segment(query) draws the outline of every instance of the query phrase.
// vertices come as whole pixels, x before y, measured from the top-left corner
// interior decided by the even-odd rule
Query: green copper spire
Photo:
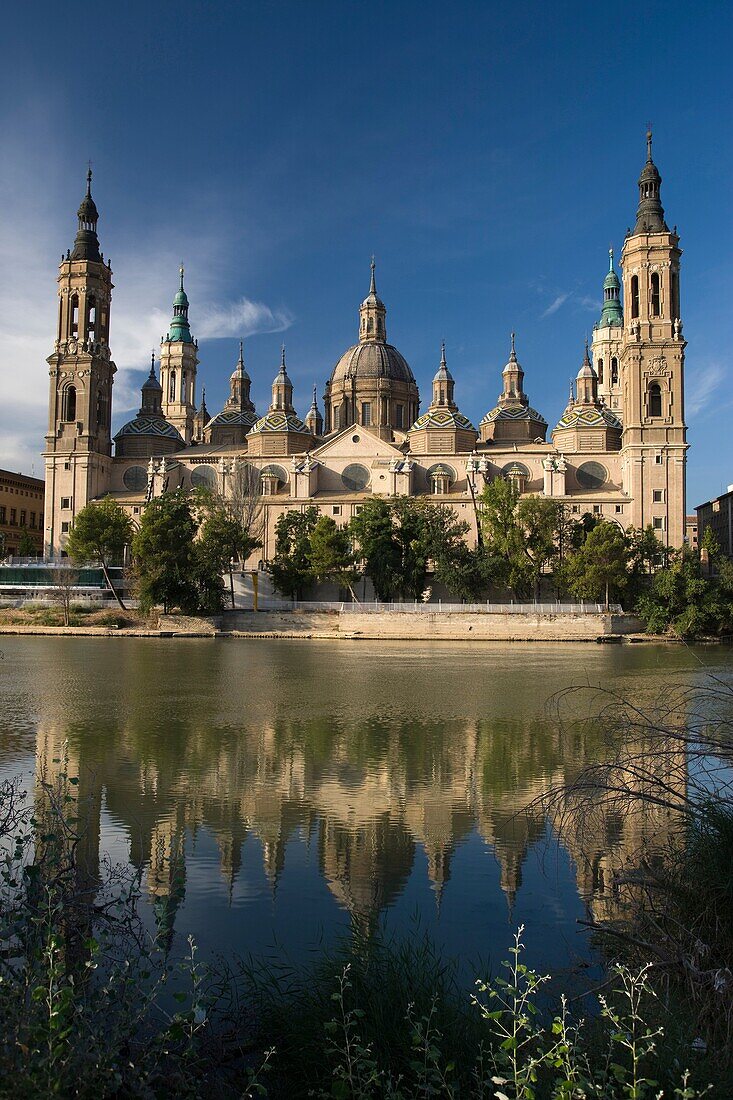
[[[180,285],[173,302],[173,315],[168,336],[168,340],[175,342],[193,343],[188,317],[189,302],[184,287],[184,269],[182,264],[180,270]]]
[[[596,327],[606,327],[619,326],[623,324],[623,313],[620,300],[620,281],[614,269],[614,255],[612,247],[609,251],[609,270],[603,283],[603,303],[601,317]]]

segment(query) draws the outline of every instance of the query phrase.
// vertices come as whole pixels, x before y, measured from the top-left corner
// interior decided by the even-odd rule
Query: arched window
[[[678,319],[680,315],[679,308],[679,288],[678,273],[675,271],[671,271],[671,299],[672,319]]]
[[[631,279],[631,315],[634,319],[639,317],[639,285],[638,276],[634,275]]]
[[[651,313],[653,317],[660,317],[660,278],[658,272],[653,272],[651,276]]]
[[[603,384],[604,374],[604,368],[603,359],[599,358],[597,362],[597,372],[598,380],[599,384]]]
[[[104,396],[101,391],[98,390],[96,408],[96,424],[98,428],[104,428],[105,424],[106,403]]]
[[[176,392],[176,373],[174,369],[170,374],[169,387],[169,402],[175,402]]]
[[[616,357],[611,358],[611,381],[612,385],[617,384],[619,379],[618,370],[618,361]]]
[[[181,381],[180,400],[182,404],[186,404],[186,391],[187,377],[185,371],[181,374]]]
[[[96,326],[97,310],[95,297],[91,296],[88,300],[87,305],[87,338],[90,342],[94,342],[96,338]]]
[[[367,324],[367,328],[368,332],[372,332],[373,330],[373,319],[369,316]]]
[[[648,415],[651,417],[662,417],[662,397],[660,385],[656,383],[653,383],[649,386],[648,393]]]
[[[69,385],[64,389],[62,404],[62,419],[66,422],[73,422],[76,418],[77,394],[76,389],[73,385]]]
[[[72,297],[70,305],[70,321],[71,319],[70,335],[74,336],[78,335],[79,305],[79,300],[78,295],[74,294]]]

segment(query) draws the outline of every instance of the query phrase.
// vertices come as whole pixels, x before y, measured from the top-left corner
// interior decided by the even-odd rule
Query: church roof
[[[256,423],[258,419],[256,412],[245,409],[228,410],[224,409],[207,422],[209,427],[220,426],[243,426],[249,428],[253,427]]]
[[[279,409],[271,410],[257,421],[251,429],[251,434],[265,432],[288,431],[309,434],[308,429],[296,414],[287,412]]]
[[[353,379],[364,379],[383,378],[415,384],[415,378],[405,359],[394,346],[376,340],[361,342],[349,348],[340,358],[331,375],[331,384]]]
[[[184,441],[175,427],[162,417],[139,415],[122,426],[115,436],[115,440],[127,436],[148,436],[156,438],[162,438],[173,439],[183,445]]]
[[[440,408],[430,409],[419,417],[411,427],[409,432],[427,428],[454,428],[475,431],[471,422],[459,411],[441,407]]]
[[[606,407],[602,406],[577,406],[566,409],[556,426],[555,430],[576,427],[584,428],[591,427],[610,427],[622,429],[622,424],[613,412]]]
[[[496,406],[483,417],[481,423],[488,423],[500,420],[532,420],[542,424],[547,424],[545,418],[536,410],[530,406],[518,402],[515,404],[508,404],[501,406]]]

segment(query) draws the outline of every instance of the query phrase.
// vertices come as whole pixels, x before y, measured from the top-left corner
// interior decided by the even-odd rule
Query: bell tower
[[[111,470],[111,410],[113,378],[116,368],[110,356],[109,337],[112,273],[100,250],[97,232],[98,212],[91,193],[92,172],[90,167],[87,177],[87,190],[78,211],[78,229],[73,248],[62,257],[58,274],[59,300],[56,340],[53,353],[48,358],[50,387],[49,398],[49,423],[44,455],[46,482],[45,511],[45,549],[48,554],[60,553],[76,513],[91,500],[104,494],[109,489]]]
[[[624,292],[623,335],[621,355],[623,434],[623,488],[632,499],[631,522],[636,528],[652,524],[660,541],[671,547],[682,547],[685,533],[686,427],[684,417],[684,342],[680,317],[680,253],[678,233],[667,226],[661,200],[661,177],[652,157],[652,131],[647,132],[647,160],[639,179],[639,202],[635,227],[626,235],[621,258]]]
[[[184,287],[184,269],[181,265],[179,272],[180,284],[173,303],[173,315],[167,337],[161,341],[161,384],[163,388],[163,415],[179,432],[188,446],[193,440],[194,418],[196,414],[195,395],[197,356],[198,347],[191,334],[188,317],[189,303]]]

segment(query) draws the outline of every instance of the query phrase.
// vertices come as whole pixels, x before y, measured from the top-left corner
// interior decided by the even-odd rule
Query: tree
[[[100,562],[107,584],[122,610],[126,606],[113,586],[109,571],[109,564],[122,563],[125,547],[131,542],[133,526],[129,516],[112,497],[106,496],[102,500],[90,502],[77,514],[69,535],[67,551],[72,560],[80,564],[94,559]]]
[[[247,541],[243,541],[241,551],[243,561],[254,551],[261,546],[264,529],[264,512],[262,498],[260,471],[248,463],[237,462],[230,481],[230,494],[229,505],[233,516],[238,522]]]
[[[229,579],[231,606],[235,606],[233,574],[233,563],[235,559],[245,560],[260,543],[254,542],[252,536],[244,527],[241,520],[241,511],[235,511],[230,502],[208,493],[196,499],[196,507],[200,524],[200,546],[197,545],[197,556],[206,555],[211,559],[212,567],[216,562],[220,567],[220,573],[228,573]],[[203,602],[207,607],[217,603],[210,580],[205,582],[202,590]],[[201,579],[213,576],[209,567],[203,568]]]
[[[79,581],[80,573],[70,565],[68,559],[57,564],[51,564],[49,568],[52,589],[49,595],[52,601],[56,603],[61,607],[64,626],[69,626],[71,607],[74,594]]]
[[[704,575],[698,554],[689,553],[679,557],[668,566],[657,571],[650,588],[639,597],[636,610],[644,620],[647,631],[651,633],[663,633],[670,631],[681,637],[689,639],[705,635],[717,635],[730,632],[733,627],[733,565],[726,559],[720,559],[718,576],[713,578]]]
[[[625,534],[614,523],[600,522],[591,530],[582,546],[565,560],[563,570],[566,583],[571,592],[579,598],[596,599],[605,595],[605,609],[609,610],[609,597],[611,592],[618,594],[626,587],[629,577],[629,545]]]
[[[359,575],[348,532],[345,528],[338,526],[332,518],[320,515],[310,534],[309,562],[313,578],[318,581],[335,583],[342,587],[348,588],[354,601],[356,598],[353,587]]]
[[[496,571],[496,579],[510,588],[519,596],[533,589],[536,598],[538,594],[540,578],[546,566],[556,556],[559,530],[563,515],[556,501],[534,496],[522,498],[515,484],[504,478],[495,478],[483,491],[481,498],[481,520],[486,548],[500,563]]]
[[[556,555],[557,549],[557,532],[561,514],[559,506],[556,501],[536,496],[521,498],[517,506],[516,516],[520,534],[521,553],[527,561],[521,569],[530,579],[533,586],[535,599],[539,596],[540,579],[545,568]]]
[[[350,520],[349,530],[359,549],[359,554],[364,563],[365,571],[371,578],[377,600],[382,601],[391,601],[400,589],[401,551],[394,536],[392,508],[388,502],[379,498],[370,498],[364,502],[361,511]]]
[[[196,577],[197,564],[194,543],[197,527],[189,500],[178,490],[153,499],[146,507],[140,526],[132,541],[134,571],[138,582],[141,608],[147,612],[161,603],[165,612],[176,605],[185,611],[195,612],[198,608]]]
[[[285,596],[294,599],[300,598],[304,589],[310,585],[314,578],[310,560],[310,535],[318,520],[318,508],[310,505],[304,511],[290,510],[279,517],[275,526],[275,553],[267,568],[277,590]]]
[[[21,528],[18,550],[19,557],[37,557],[37,550],[35,541],[26,527]]]

